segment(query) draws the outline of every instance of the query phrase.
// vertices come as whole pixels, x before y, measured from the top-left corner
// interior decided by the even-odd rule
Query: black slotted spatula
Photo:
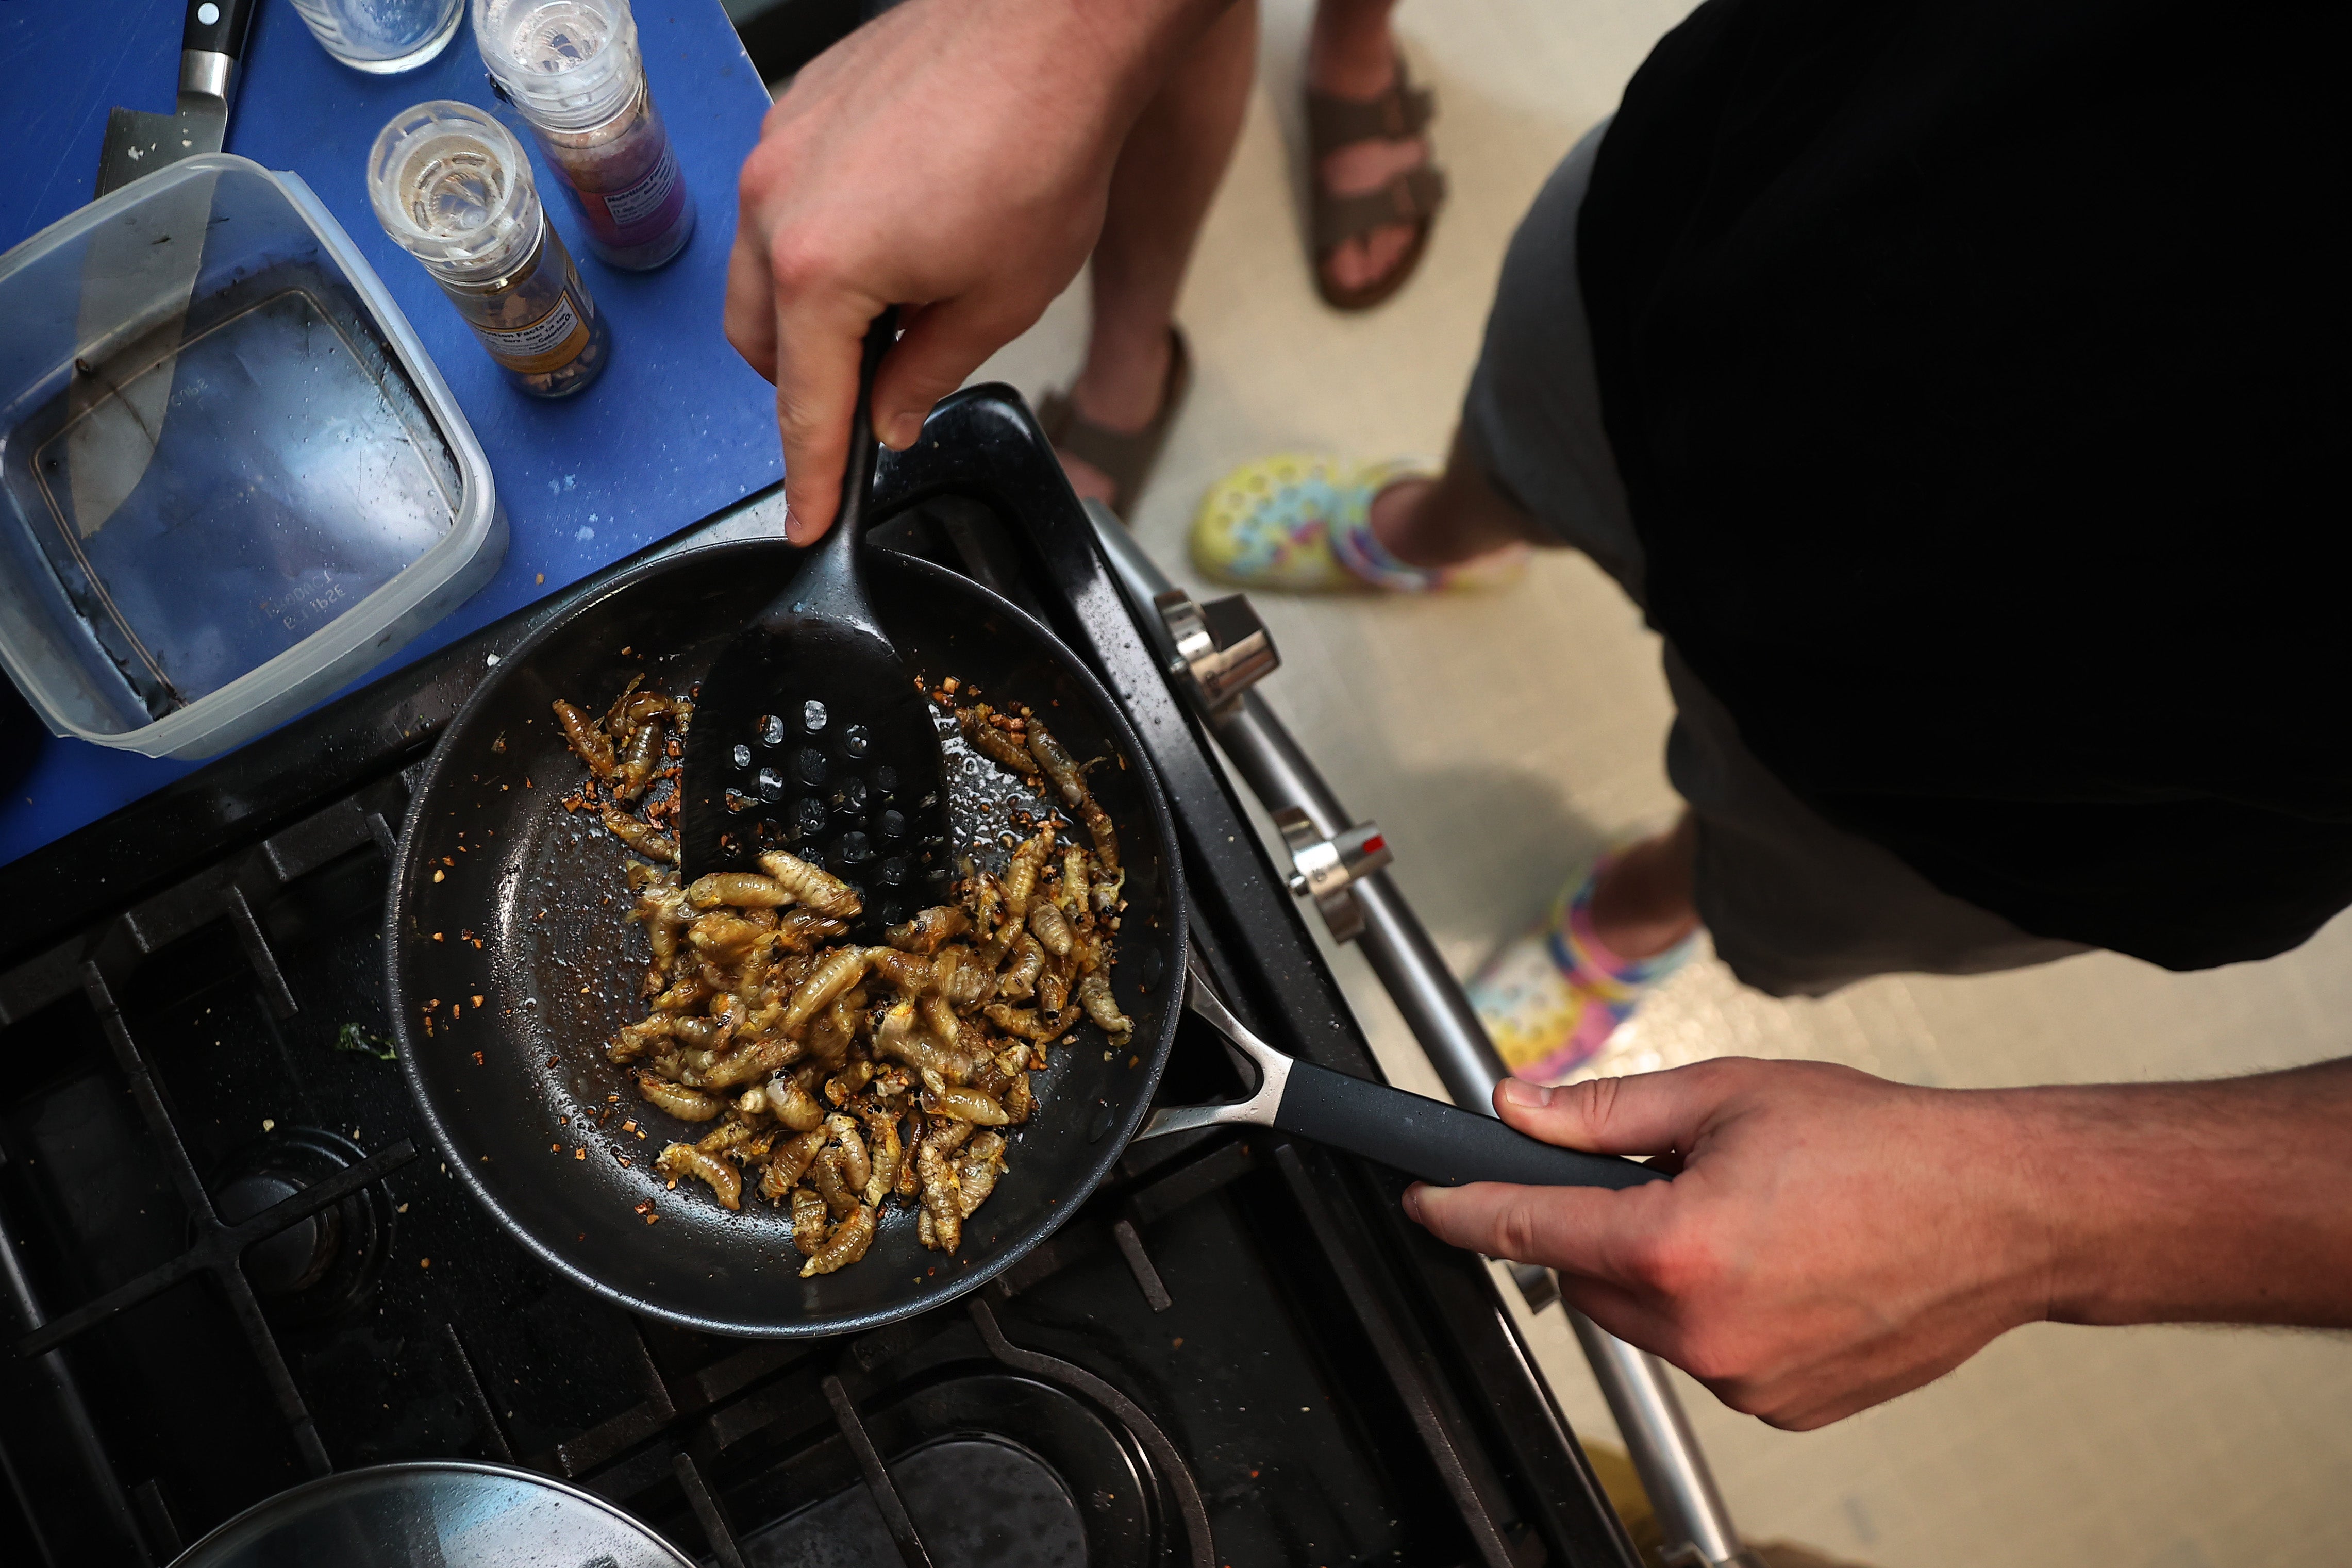
[[[945,901],[952,877],[943,757],[929,701],[877,618],[865,580],[861,549],[878,453],[869,411],[877,368],[897,332],[894,309],[877,317],[867,331],[839,510],[829,532],[802,558],[788,585],[719,656],[701,681],[684,748],[679,837],[682,874],[688,882],[716,870],[754,869],[761,851],[782,850],[835,875],[857,889],[863,908],[853,932],[868,942],[925,906]]]

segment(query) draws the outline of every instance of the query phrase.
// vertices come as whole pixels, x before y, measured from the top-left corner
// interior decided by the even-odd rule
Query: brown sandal
[[[1313,272],[1318,294],[1335,309],[1357,312],[1378,306],[1395,293],[1416,269],[1448,189],[1443,173],[1428,162],[1392,175],[1381,188],[1341,196],[1325,189],[1321,172],[1326,157],[1341,147],[1370,141],[1402,140],[1420,135],[1433,115],[1433,94],[1411,85],[1402,56],[1398,56],[1395,81],[1382,93],[1369,100],[1349,100],[1307,88],[1310,179],[1313,186]],[[1398,261],[1377,280],[1353,290],[1333,288],[1323,265],[1340,245],[1397,222],[1416,225],[1415,237]]]
[[[1131,433],[1115,431],[1091,422],[1079,414],[1066,393],[1047,393],[1039,410],[1040,426],[1054,447],[1068,456],[1089,464],[1113,481],[1112,510],[1124,521],[1149,478],[1191,385],[1192,366],[1187,342],[1181,330],[1171,324],[1170,359],[1159,411],[1143,429]]]

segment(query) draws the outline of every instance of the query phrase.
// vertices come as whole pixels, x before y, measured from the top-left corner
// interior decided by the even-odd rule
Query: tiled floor
[[[1790,1537],[1885,1567],[2209,1568],[2341,1563],[2352,1525],[2352,1343],[2338,1336],[2200,1330],[2092,1331],[2049,1327],[2012,1334],[1939,1384],[1815,1435],[1782,1435],[1726,1410],[1693,1384],[1685,1392],[1731,1505],[1751,1537]],[[1613,100],[1653,39],[1679,17],[1678,0],[1407,0],[1400,17],[1418,73],[1440,92],[1438,142],[1455,190],[1421,277],[1378,313],[1341,318],[1317,303],[1301,258],[1297,71],[1305,6],[1280,0],[1266,16],[1261,82],[1234,170],[1213,213],[1181,313],[1199,357],[1200,381],[1136,528],[1178,580],[1197,587],[1181,548],[1192,505],[1223,467],[1283,447],[1340,447],[1368,454],[1443,450],[1506,238],[1549,166]],[[1268,693],[1358,812],[1380,818],[1400,855],[1397,873],[1458,969],[1533,916],[1564,873],[1603,840],[1672,813],[1660,752],[1669,709],[1653,640],[1616,589],[1583,559],[1554,555],[1506,596],[1418,603],[1259,599],[1286,659]],[[1743,991],[1711,961],[1686,970],[1622,1038],[1606,1068],[1630,1071],[1725,1052],[1831,1058],[1906,1080],[1953,1085],[2217,1075],[2341,1054],[2352,1025],[2352,927],[2340,921],[2301,952],[2266,964],[2183,977],[2104,954],[2028,973],[1970,980],[1881,978],[1820,1003],[1780,1004]],[[987,370],[1034,394],[1070,374],[1084,321],[1076,289]],[[1437,1086],[1357,956],[1337,961],[1394,1078],[1428,1092]],[[1606,1435],[1612,1424],[1556,1312],[1529,1330],[1579,1428]]]

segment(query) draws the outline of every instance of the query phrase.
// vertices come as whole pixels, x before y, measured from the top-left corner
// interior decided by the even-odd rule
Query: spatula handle
[[[829,547],[855,551],[856,536],[864,526],[873,479],[878,461],[878,446],[874,434],[872,416],[873,393],[879,365],[898,334],[898,309],[888,306],[870,322],[864,342],[857,395],[852,418],[849,447],[833,536],[842,542]]]
[[[879,363],[896,336],[897,310],[891,306],[874,320],[866,334],[857,396],[852,417],[839,505],[832,526],[794,571],[789,589],[765,610],[759,624],[772,635],[782,635],[791,625],[812,619],[854,629],[869,638],[887,641],[864,585],[860,539],[868,518],[871,486],[879,458],[871,415],[873,387]]]

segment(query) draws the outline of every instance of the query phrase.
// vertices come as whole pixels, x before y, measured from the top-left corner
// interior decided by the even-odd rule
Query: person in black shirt
[[[1990,969],[2102,946],[2182,968],[2269,955],[2304,940],[2352,894],[2352,757],[2332,706],[2348,653],[2328,611],[2338,561],[2343,162],[2336,12],[2266,3],[2222,16],[2097,0],[1711,0],[1657,47],[1611,123],[1562,165],[1515,241],[1454,459],[1444,477],[1390,497],[1384,549],[1429,568],[1524,541],[1580,543],[1633,592],[1664,637],[1679,710],[1668,763],[1692,816],[1625,858],[1617,895],[1595,899],[1619,942],[1674,942],[1701,915],[1741,977],[1778,992],[1817,991],[1886,968]],[[1821,1064],[1727,1060],[1561,1089],[1507,1082],[1496,1110],[1536,1136],[1663,1161],[1675,1179],[1629,1192],[1412,1188],[1408,1209],[1453,1243],[1559,1268],[1565,1296],[1611,1331],[1675,1360],[1736,1407],[1787,1427],[1816,1426],[1937,1377],[2006,1329],[2029,1321],[2352,1322],[2352,1062],[2220,1083],[1955,1092],[1913,1089]],[[744,174],[728,330],[776,374],[796,538],[829,525],[864,324],[887,302],[919,302],[875,391],[875,427],[904,447],[928,407],[1038,316],[1086,256],[1126,118],[1217,9],[1212,0],[1140,0],[1108,12],[1025,0],[912,0],[811,65],[782,101]]]

